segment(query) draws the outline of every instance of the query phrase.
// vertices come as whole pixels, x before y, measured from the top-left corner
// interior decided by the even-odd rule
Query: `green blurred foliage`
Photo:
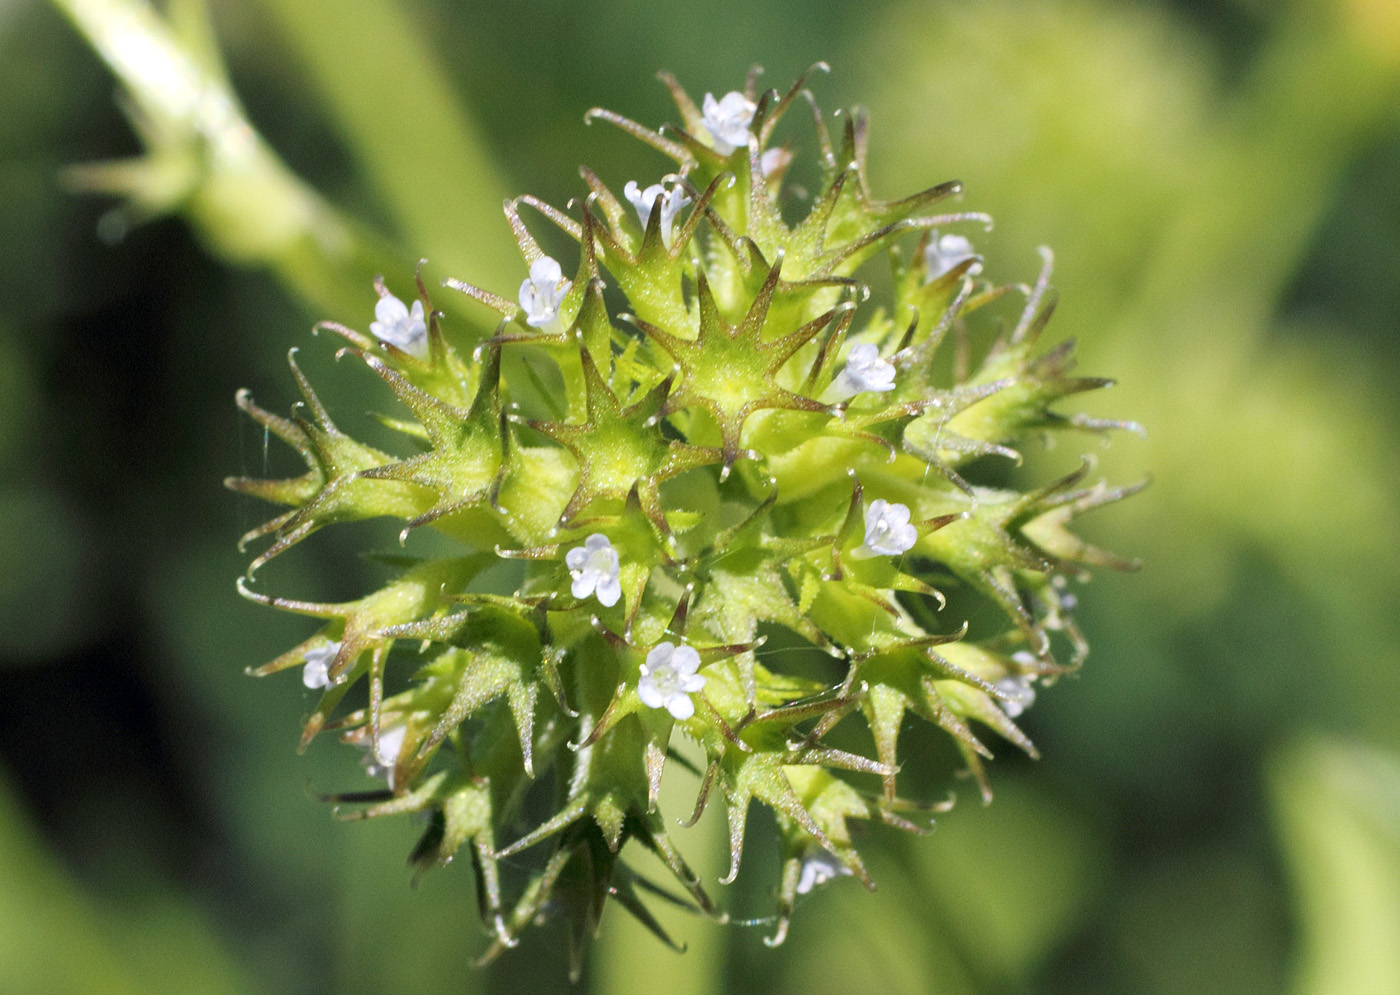
[[[1400,952],[1393,940],[1400,932],[1400,766],[1392,753],[1320,740],[1303,740],[1278,755],[1269,772],[1279,834],[1294,878],[1302,940],[1294,990],[1302,995],[1357,991],[1386,995],[1400,991]]]
[[[247,385],[274,410],[292,401],[281,357],[294,344],[333,408],[352,420],[384,398],[304,332],[321,317],[364,324],[376,268],[402,290],[416,260],[510,296],[521,271],[497,212],[502,195],[529,190],[559,204],[580,192],[579,161],[618,183],[659,169],[655,156],[581,120],[597,104],[652,122],[670,116],[653,71],[669,67],[694,92],[729,90],[756,61],[779,86],[820,58],[836,70],[813,85],[827,109],[858,99],[871,109],[875,192],[888,196],[956,177],[999,224],[979,246],[1033,275],[1037,243],[1055,248],[1061,307],[1051,330],[1079,338],[1084,371],[1119,378],[1100,413],[1144,422],[1150,435],[1034,456],[1055,463],[1093,452],[1110,480],[1152,474],[1152,487],[1094,522],[1102,541],[1147,563],[1139,576],[1099,578],[1083,592],[1081,621],[1095,649],[1083,675],[1042,694],[1028,725],[1045,759],[993,764],[997,802],[981,810],[971,789],[926,839],[875,833],[873,897],[844,879],[801,905],[785,948],[764,948],[765,923],[721,929],[676,913],[662,923],[691,949],[675,956],[613,909],[585,984],[599,992],[835,991],[1156,993],[1281,991],[1367,995],[1400,990],[1393,938],[1400,934],[1400,612],[1400,406],[1392,383],[1400,367],[1400,28],[1384,0],[887,3],[451,3],[447,0],[215,3],[213,29],[248,117],[292,169],[279,179],[322,192],[359,247],[344,259],[254,253],[227,269],[228,214],[152,220],[110,247],[95,236],[111,201],[71,195],[58,182],[63,166],[137,154],[140,146],[110,100],[112,77],[53,7],[32,0],[0,1],[0,661],[0,992],[395,992],[565,990],[564,936],[545,929],[486,971],[469,966],[482,947],[468,866],[453,866],[409,888],[410,825],[336,823],[318,794],[361,785],[353,756],[327,742],[295,756],[301,688],[243,675],[306,634],[299,624],[238,601],[233,538],[260,516],[217,483],[284,457],[232,410],[233,390]],[[275,567],[277,587],[321,599],[353,594],[375,568],[330,534]],[[762,826],[754,826],[746,873],[728,893],[737,917],[764,915]],[[707,871],[722,864],[722,831],[707,818],[681,841]],[[197,39],[197,4],[171,7]],[[811,133],[794,127],[790,142],[810,154]],[[453,328],[482,320],[463,306]]]

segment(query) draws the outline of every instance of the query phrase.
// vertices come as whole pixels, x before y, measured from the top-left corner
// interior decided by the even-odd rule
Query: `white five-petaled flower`
[[[819,846],[814,845],[809,847],[803,855],[799,879],[796,889],[797,894],[807,894],[817,887],[838,877],[851,875],[852,871],[827,850]]]
[[[404,351],[420,358],[426,356],[428,348],[427,328],[423,303],[419,300],[414,300],[411,311],[397,296],[385,293],[375,305],[376,320],[370,323],[370,332],[382,343],[391,344]]]
[[[750,136],[750,127],[757,106],[743,94],[732,90],[717,102],[711,93],[706,93],[702,104],[703,114],[702,125],[710,133],[715,150],[722,155],[729,155],[737,148],[747,146]]]
[[[658,644],[650,651],[640,669],[638,695],[643,704],[650,708],[664,708],[677,720],[689,719],[695,713],[695,707],[689,695],[702,689],[706,682],[704,677],[696,673],[701,659],[695,649],[684,644],[677,646],[668,641]]]
[[[865,512],[865,534],[863,543],[852,552],[853,557],[860,559],[901,554],[913,547],[918,537],[916,528],[910,522],[910,509],[902,503],[891,503],[881,499],[874,499]]]
[[[528,278],[522,282],[518,296],[519,302],[526,315],[526,322],[530,327],[554,330],[560,322],[559,307],[573,283],[564,277],[559,262],[548,256],[542,256],[531,264]]]
[[[624,188],[624,196],[632,203],[638,214],[642,228],[646,229],[658,197],[662,198],[659,225],[663,243],[669,250],[673,237],[677,214],[692,202],[677,183],[673,182],[669,191],[664,184],[653,184],[641,190],[636,181],[629,181]]]
[[[582,599],[594,594],[604,607],[613,607],[621,597],[618,554],[606,536],[600,533],[593,533],[587,537],[583,546],[573,548],[566,553],[565,562],[572,576],[571,592],[575,598]]]
[[[1009,718],[1016,718],[1034,703],[1036,695],[1033,684],[1035,677],[1034,673],[1003,677],[993,687],[1007,697],[999,702],[1001,708]]]
[[[981,257],[977,255],[970,241],[964,236],[951,234],[940,236],[934,231],[925,250],[925,258],[928,281],[936,279],[968,259],[978,260],[968,269],[968,275],[978,275],[982,270]]]
[[[880,356],[878,347],[872,343],[858,343],[851,348],[848,354],[846,365],[833,382],[831,393],[842,400],[863,392],[886,392],[894,389],[895,366]]]
[[[304,685],[309,689],[323,689],[332,686],[328,671],[329,667],[341,648],[341,642],[332,642],[325,645],[312,648],[303,654],[305,664],[302,675]]]
[[[403,748],[408,730],[405,723],[395,723],[379,729],[378,745],[368,749],[362,761],[369,776],[385,779],[392,789],[394,785],[394,770]],[[369,747],[368,737],[364,744]]]

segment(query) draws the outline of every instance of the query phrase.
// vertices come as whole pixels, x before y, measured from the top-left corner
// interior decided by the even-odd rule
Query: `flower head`
[[[621,596],[619,577],[619,556],[606,536],[600,533],[593,533],[587,537],[583,546],[573,548],[566,553],[565,562],[572,576],[571,593],[580,600],[594,594],[604,607],[611,607],[617,603]]]
[[[392,789],[394,785],[394,769],[402,751],[408,730],[405,723],[394,723],[379,730],[378,745],[368,750],[361,761],[370,777],[384,778]]]
[[[878,347],[871,343],[857,343],[849,352],[846,365],[833,383],[832,393],[844,399],[863,392],[886,392],[894,389],[895,366],[880,356]]]
[[[803,854],[799,880],[796,889],[797,894],[807,894],[815,888],[839,877],[852,875],[852,871],[823,847],[812,845]]]
[[[1090,567],[1132,565],[1077,539],[1072,520],[1137,490],[1087,480],[1088,465],[1049,484],[983,475],[980,461],[1061,429],[1129,427],[1058,412],[1060,400],[1109,381],[1072,375],[1070,346],[1039,343],[1049,313],[1050,253],[1019,310],[985,306],[1016,283],[961,278],[985,264],[965,237],[930,232],[907,265],[901,243],[932,224],[971,235],[972,212],[932,220],[927,208],[953,188],[944,183],[902,200],[874,201],[866,184],[864,121],[851,113],[834,142],[814,102],[816,157],[794,179],[819,185],[800,197],[786,181],[798,164],[769,138],[806,93],[802,81],[756,109],[753,89],[693,100],[667,75],[686,132],[665,131],[597,107],[586,115],[619,127],[674,162],[648,186],[584,173],[587,195],[564,209],[524,195],[505,209],[528,272],[514,300],[458,279],[445,282],[512,324],[469,353],[424,291],[400,303],[381,288],[375,334],[431,353],[420,362],[349,328],[331,324],[400,403],[383,420],[408,441],[385,452],[338,429],[299,367],[294,375],[315,420],[282,418],[238,394],[239,407],[303,456],[307,472],[279,480],[231,479],[234,490],[285,506],[244,538],[269,540],[254,568],[324,527],[387,518],[423,539],[422,556],[383,558],[384,587],[329,605],[238,588],[249,599],[314,618],[299,644],[255,672],[296,670],[317,699],[301,738],[337,731],[377,781],[341,796],[367,818],[412,812],[427,816],[412,862],[422,869],[470,852],[494,959],[532,922],[568,917],[576,969],[605,895],[647,917],[614,855],[633,843],[652,851],[706,916],[726,916],[674,846],[669,738],[679,724],[705,774],[695,806],[722,805],[729,827],[729,882],[739,874],[749,808],[767,806],[768,849],[782,848],[773,945],[783,941],[795,903],[847,873],[870,885],[852,820],[921,828],[902,814],[946,808],[926,796],[949,762],[962,764],[990,797],[973,722],[1030,753],[1018,719],[1052,675],[1075,669],[1087,650],[1068,587]],[[953,735],[958,749],[930,752],[896,740],[918,718]],[[579,244],[562,267],[531,234],[541,216]],[[858,280],[881,256],[897,276],[866,289]],[[962,590],[941,617],[924,610],[952,583]],[[833,653],[818,676],[805,645]],[[861,790],[845,772],[880,779],[877,793]]]
[[[704,96],[702,125],[711,134],[714,149],[722,155],[730,155],[736,148],[746,146],[751,136],[750,127],[757,106],[743,94],[736,91],[731,91],[718,101],[708,91]]]
[[[305,662],[302,675],[304,685],[309,689],[322,689],[330,687],[332,683],[327,670],[342,647],[340,642],[332,642],[325,645],[312,648],[303,654]]]
[[[930,240],[925,250],[925,260],[929,281],[936,279],[968,259],[978,260],[968,270],[968,275],[976,275],[982,271],[981,257],[976,254],[972,245],[966,237],[959,235],[944,235],[939,237],[936,231],[931,233]]]
[[[669,250],[673,238],[675,221],[680,211],[692,201],[674,180],[668,191],[664,184],[653,184],[642,190],[635,181],[629,181],[624,188],[624,195],[635,207],[643,229],[648,226],[657,197],[661,198],[661,213],[659,226],[663,243]]]
[[[857,559],[899,555],[912,548],[918,538],[917,531],[910,521],[911,513],[909,508],[901,503],[891,503],[881,499],[874,499],[868,507],[865,516],[865,535],[863,543],[851,554]]]
[[[380,298],[375,307],[376,320],[370,323],[370,331],[380,342],[393,345],[406,352],[421,358],[427,355],[428,343],[424,307],[421,300],[414,300],[411,311],[398,297],[387,293]]]
[[[660,643],[649,652],[640,670],[641,675],[638,686],[638,697],[649,708],[665,708],[675,719],[682,720],[690,718],[696,710],[688,694],[701,690],[707,680],[696,673],[700,663],[699,653],[693,648],[683,644],[677,646],[668,641]]]
[[[522,282],[519,292],[519,302],[526,315],[526,323],[532,328],[555,329],[560,322],[559,307],[573,283],[564,277],[559,262],[548,256],[542,256],[531,264],[528,278]]]

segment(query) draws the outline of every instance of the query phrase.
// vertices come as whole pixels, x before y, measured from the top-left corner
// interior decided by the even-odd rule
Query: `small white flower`
[[[770,178],[774,173],[786,168],[793,158],[791,151],[780,146],[766,149],[760,157],[760,171],[764,179]]]
[[[531,264],[528,278],[522,282],[518,297],[520,305],[526,314],[526,321],[529,327],[556,330],[560,321],[559,309],[564,297],[572,286],[572,282],[564,277],[559,262],[548,256],[542,256]]]
[[[1033,684],[1036,675],[1030,674],[1003,677],[993,687],[1007,697],[998,703],[1008,717],[1014,719],[1033,704],[1036,696]]]
[[[863,392],[886,392],[894,389],[895,366],[880,356],[878,347],[872,343],[857,343],[848,353],[846,365],[834,381],[831,393],[843,400]]]
[[[638,695],[643,704],[652,709],[664,707],[677,720],[689,719],[695,713],[695,706],[688,694],[701,690],[707,680],[696,673],[700,663],[699,653],[693,648],[683,644],[676,646],[669,641],[660,643],[648,653],[645,663],[641,666]]]
[[[648,225],[654,205],[658,197],[662,198],[661,203],[660,230],[663,243],[669,250],[673,237],[677,214],[692,202],[675,181],[669,190],[662,184],[653,184],[641,190],[636,181],[629,181],[624,188],[624,195],[633,205],[637,212],[643,229]]]
[[[882,499],[874,499],[868,507],[865,516],[865,535],[863,543],[851,553],[856,559],[898,555],[912,548],[918,538],[916,529],[910,522],[910,509],[902,503],[889,503]]]
[[[1072,612],[1077,609],[1078,599],[1076,595],[1067,590],[1067,579],[1061,575],[1057,575],[1051,578],[1051,583],[1059,596],[1059,607],[1065,611]]]
[[[708,92],[704,95],[702,125],[711,135],[715,150],[722,155],[728,155],[736,149],[747,145],[750,137],[750,126],[757,106],[743,94],[732,90],[718,101]]]
[[[394,785],[394,769],[402,751],[408,730],[405,723],[396,723],[379,730],[378,746],[368,750],[362,761],[369,776],[385,779],[392,789]],[[370,743],[366,737],[366,747]]]
[[[939,237],[936,231],[932,233],[925,251],[925,258],[928,280],[935,280],[969,258],[979,260],[968,269],[968,275],[978,275],[982,270],[981,257],[976,254],[971,243],[966,237],[959,235],[944,235]]]
[[[380,342],[393,345],[404,351],[421,358],[427,355],[428,348],[427,327],[423,303],[420,299],[413,302],[411,311],[401,300],[390,293],[380,298],[375,307],[376,321],[371,322],[370,331]]]
[[[829,852],[823,848],[814,845],[809,847],[803,855],[800,875],[796,890],[797,894],[807,894],[815,888],[839,877],[852,875],[852,871]]]
[[[606,607],[611,607],[617,603],[621,596],[619,577],[619,556],[606,536],[599,533],[593,533],[587,537],[583,546],[573,548],[566,553],[565,562],[572,576],[571,592],[575,598],[582,599],[595,594],[599,602]]]
[[[328,668],[343,645],[339,642],[332,642],[326,645],[316,647],[304,653],[305,664],[302,676],[304,685],[309,689],[322,689],[330,687],[332,683],[328,673]]]

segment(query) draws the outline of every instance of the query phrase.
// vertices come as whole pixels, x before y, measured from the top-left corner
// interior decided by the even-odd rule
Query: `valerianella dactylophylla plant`
[[[283,420],[239,394],[240,407],[306,458],[307,473],[289,480],[230,480],[234,489],[292,507],[245,537],[272,539],[249,572],[325,525],[386,515],[459,541],[461,554],[407,562],[385,587],[348,604],[317,604],[243,591],[250,599],[324,620],[314,635],[256,672],[301,668],[304,685],[322,692],[302,742],[329,728],[362,750],[384,790],[350,796],[368,817],[419,811],[431,817],[413,859],[427,867],[469,848],[495,956],[544,911],[568,918],[579,952],[610,895],[659,931],[638,897],[646,883],[619,861],[630,841],[655,853],[698,911],[725,918],[674,844],[671,827],[718,801],[728,814],[731,882],[740,871],[747,815],[754,800],[773,810],[783,857],[773,943],[782,941],[796,896],[840,874],[871,883],[853,841],[852,819],[918,830],[917,815],[943,806],[899,795],[900,766],[929,762],[898,747],[908,712],[946,730],[985,793],[983,728],[1033,754],[1015,720],[1043,684],[1078,665],[1085,652],[1065,582],[1088,567],[1125,565],[1067,531],[1075,515],[1129,493],[1083,482],[1089,466],[1028,491],[987,483],[1029,435],[1122,426],[1050,410],[1062,397],[1108,384],[1071,375],[1071,343],[1041,352],[1050,257],[1033,287],[993,284],[968,238],[939,231],[990,219],[933,209],[961,189],[951,182],[892,203],[872,199],[864,176],[865,120],[849,114],[835,143],[813,102],[821,184],[805,206],[784,180],[793,156],[771,138],[804,89],[707,95],[700,108],[667,76],[683,126],[655,131],[608,111],[591,111],[674,160],[676,173],[615,193],[587,168],[588,196],[571,215],[526,195],[505,206],[528,271],[514,300],[455,280],[447,285],[501,314],[498,332],[467,355],[450,344],[422,282],[410,308],[381,283],[369,334],[327,322],[412,415],[385,420],[406,437],[401,457],[343,435],[293,361],[306,406]],[[686,738],[703,757],[693,813],[662,813],[657,800],[663,779],[689,764],[675,750]],[[526,205],[578,243],[567,263],[546,255],[522,220]],[[887,299],[877,307],[856,274],[882,254],[894,268]],[[503,887],[500,861],[535,857],[523,889]],[[997,330],[991,305],[1010,293],[1026,296],[1018,317]],[[553,362],[548,377],[507,361],[516,349]],[[876,756],[864,756],[849,728],[864,722]],[[358,684],[363,706],[340,706]]]

